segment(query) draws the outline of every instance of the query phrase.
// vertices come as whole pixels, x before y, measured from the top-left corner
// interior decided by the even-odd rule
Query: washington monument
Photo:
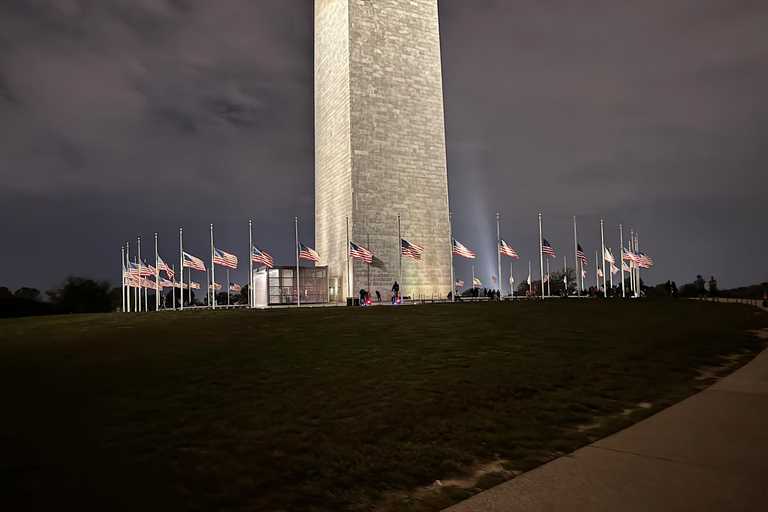
[[[401,235],[406,241],[425,247],[421,261],[402,258],[402,295],[407,296],[445,297],[451,289],[451,252],[441,59],[437,0],[315,0],[315,101],[316,245],[322,260],[319,265],[328,265],[332,291],[339,299],[360,289],[388,292],[400,275],[400,240],[398,236],[398,213],[401,218]],[[356,260],[348,267],[347,223],[349,227],[349,240],[371,250],[375,258],[372,266]]]

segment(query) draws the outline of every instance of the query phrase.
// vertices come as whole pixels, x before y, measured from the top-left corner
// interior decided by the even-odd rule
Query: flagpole
[[[599,285],[599,266],[598,251],[596,251],[595,259],[596,263],[596,286],[598,293],[600,288]]]
[[[510,298],[514,300],[514,287],[513,268],[513,263],[514,262],[510,261]]]
[[[140,266],[137,266],[137,269],[139,269],[139,275],[137,279],[138,286],[137,287],[134,294],[134,312],[140,312],[141,287],[140,286],[141,282],[140,271]],[[134,265],[138,265],[137,260],[138,262],[137,256],[134,256]]]
[[[641,268],[638,262],[637,269],[638,297],[640,297],[641,287],[641,278],[640,276]],[[635,250],[639,257],[639,234],[635,232]]]
[[[399,266],[399,276],[400,280],[399,303],[404,304],[402,299],[404,291],[404,286],[402,274],[402,245],[401,222],[401,217],[398,213],[398,240]]]
[[[215,311],[216,305],[216,300],[214,284],[215,284],[215,271],[214,254],[215,250],[214,245],[214,241],[213,224],[210,225],[211,243],[211,262],[210,281],[209,285],[212,292],[212,300],[210,300],[210,304]]]
[[[449,212],[449,218],[450,252],[450,257],[451,279],[451,302],[455,302],[456,286],[455,273],[453,255],[453,248],[452,225],[452,213]],[[473,284],[474,287],[474,281]]]
[[[207,267],[206,270],[207,292],[207,298],[208,304],[210,307],[212,303],[211,296],[212,286],[212,282],[210,274],[210,271]]]
[[[576,283],[579,288],[577,295],[578,298],[581,298],[581,289],[583,286],[583,282],[581,280],[581,273],[578,262],[580,261],[578,257],[578,250],[577,225],[576,216],[573,217],[574,231],[574,261],[578,263],[575,266],[575,271],[579,272],[579,276],[576,276]],[[582,282],[581,286],[578,285]]]
[[[501,260],[501,255],[500,248],[501,250],[500,240],[501,242],[500,235],[500,224],[499,213],[497,213],[497,249],[498,271],[498,283],[499,297],[501,298],[502,292],[502,288],[501,281],[502,283]]]
[[[606,271],[604,263],[605,263],[605,253],[604,230],[604,223],[602,218],[600,222],[601,240],[602,255],[603,267],[603,282],[604,298],[607,298],[608,294],[607,294]]]
[[[176,307],[175,302],[175,277],[176,273],[175,268],[175,264],[172,264],[172,269],[174,273],[174,276],[172,280],[172,308],[175,312]],[[182,291],[182,298],[183,296],[183,271],[180,277],[182,278],[180,282],[182,286],[180,286],[180,290]]]
[[[550,275],[550,270],[549,259],[547,259],[546,262],[547,272],[546,277],[547,275],[547,297],[551,296],[551,289],[550,280],[551,282]]]
[[[249,282],[249,306],[254,309],[255,305],[254,288],[253,271],[253,252],[252,229],[252,220],[249,220]]]
[[[141,281],[142,277],[143,261],[141,257],[141,240],[142,239],[138,238],[138,252],[139,274],[139,286],[140,284],[139,293],[139,312],[143,311],[142,310],[141,295],[141,289],[144,288],[144,305],[143,305],[145,312],[147,309],[147,292],[146,287],[141,286],[143,281]]]
[[[472,282],[473,290],[475,287],[475,268],[473,264],[472,269]]]
[[[541,288],[541,300],[544,300],[544,274],[543,251],[543,242],[542,221],[542,217],[540,213],[538,217],[539,221],[539,232],[540,238],[539,242],[540,262]]]
[[[192,296],[192,291],[191,268],[189,268],[188,271],[188,278],[189,282],[188,287],[188,297],[190,298],[190,302],[189,303],[191,307],[193,303]],[[182,270],[182,280],[183,278],[183,268]],[[182,305],[183,303],[183,293],[182,295]]]
[[[347,297],[353,297],[352,290],[353,290],[352,281],[352,273],[350,270],[350,264],[351,260],[350,255],[350,248],[349,225],[349,215],[346,218],[346,248],[347,260],[346,264],[347,282]]]
[[[121,291],[122,307],[121,312],[124,313],[126,312],[126,281],[125,276],[126,272],[125,259],[125,248],[121,246],[121,283],[122,281]]]
[[[229,269],[228,267],[226,271],[227,281],[227,306],[231,305],[230,304],[230,291],[231,293],[230,286],[230,274]]]
[[[613,288],[613,284],[612,280],[613,270],[612,272],[613,266],[615,264],[611,264],[609,281],[611,289]],[[608,251],[612,256],[612,253],[611,248],[609,246]],[[614,258],[615,260],[615,257]]]
[[[632,283],[632,295],[637,298],[637,283],[635,279],[635,269],[636,267],[635,260],[629,259],[630,265],[629,270],[633,271],[632,272],[632,280],[629,282]],[[629,252],[634,255],[635,253],[635,230],[631,229],[629,232]]]
[[[567,286],[568,288],[567,269],[567,263],[565,255],[564,257],[564,278],[563,276],[564,284],[565,295],[567,298],[568,293]]]
[[[180,289],[181,293],[180,306],[180,311],[184,311],[184,305],[183,282],[183,271],[184,267],[183,262],[183,229],[181,228],[179,229],[180,257],[180,281],[182,285]],[[191,288],[189,288],[190,300],[191,304]],[[191,271],[190,273],[190,282],[191,280]]]
[[[155,273],[155,283],[156,289],[155,288],[156,301],[156,312],[160,311],[160,291],[161,287],[159,285],[160,281],[159,270],[159,266],[158,239],[158,235],[159,234],[155,233],[155,254],[156,258]]]
[[[620,253],[621,263],[621,274],[622,294],[622,298],[626,298],[626,291],[624,275],[624,259],[623,255],[624,251],[623,238],[623,225],[620,224],[620,239],[621,249]]]
[[[130,277],[130,261],[129,246],[129,242],[126,242],[125,247],[125,257],[124,261],[125,267],[128,271]],[[132,308],[131,307],[131,299],[130,286],[128,286],[126,290],[127,308],[127,312],[131,312]]]
[[[297,295],[297,307],[300,307],[300,285],[299,281],[300,261],[300,254],[298,228],[298,217],[295,217],[295,233],[296,243],[295,247],[296,251],[296,280],[295,280]]]

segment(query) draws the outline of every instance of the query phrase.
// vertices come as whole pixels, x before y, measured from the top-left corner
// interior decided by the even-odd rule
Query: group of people
[[[708,284],[709,288],[709,295],[714,302],[719,302],[717,284],[717,282],[713,275],[707,284],[701,275],[697,275],[695,283],[699,300],[705,300],[707,296],[707,292],[706,285]]]

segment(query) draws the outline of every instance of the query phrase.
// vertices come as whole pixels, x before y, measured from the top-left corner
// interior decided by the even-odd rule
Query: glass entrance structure
[[[296,281],[296,267],[275,267],[271,269],[264,267],[254,270],[254,277],[257,307],[263,307],[275,305],[288,305],[297,303],[297,292],[301,294],[301,304],[321,304],[329,302],[329,280],[327,267],[317,267],[301,266],[299,272],[298,287]]]

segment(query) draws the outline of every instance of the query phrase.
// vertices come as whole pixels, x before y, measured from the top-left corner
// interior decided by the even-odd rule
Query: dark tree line
[[[107,281],[99,282],[90,279],[70,276],[59,289],[45,291],[47,301],[43,301],[43,295],[38,289],[23,287],[12,293],[7,287],[0,287],[0,318],[62,314],[96,313],[114,311],[121,303],[120,288],[112,289]]]

